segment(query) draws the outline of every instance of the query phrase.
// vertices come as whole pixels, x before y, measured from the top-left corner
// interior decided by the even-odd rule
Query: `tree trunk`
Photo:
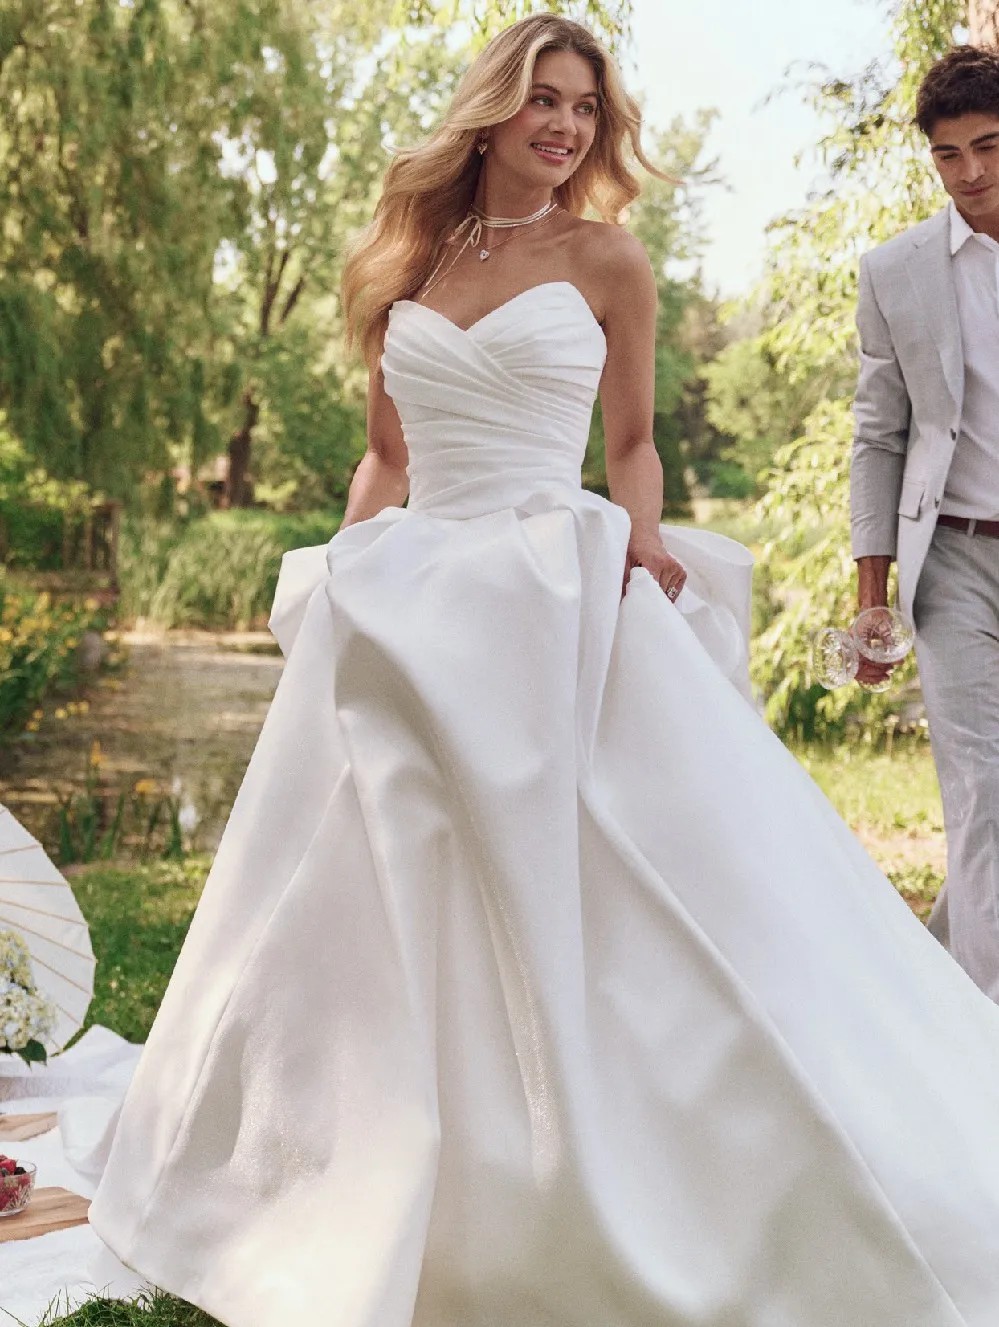
[[[229,468],[223,504],[227,508],[249,506],[253,500],[253,486],[249,475],[254,431],[259,420],[260,406],[254,395],[252,386],[247,386],[242,397],[243,421],[239,429],[231,435],[228,446]],[[259,312],[259,338],[261,343],[266,342],[274,333],[274,323],[279,331],[285,325],[297,304],[305,286],[305,275],[300,276],[285,296],[280,308],[276,307],[282,292],[282,285],[289,268],[292,253],[286,249],[279,255],[272,249],[268,256]]]
[[[241,427],[231,435],[228,446],[229,463],[224,502],[225,508],[248,507],[254,498],[249,472],[253,430],[258,422],[260,409],[251,388],[247,388],[243,396],[243,421]]]
[[[968,18],[971,44],[980,46],[999,47],[999,0],[968,0]]]

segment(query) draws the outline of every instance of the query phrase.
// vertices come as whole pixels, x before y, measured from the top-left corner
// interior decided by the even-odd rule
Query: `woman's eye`
[[[596,114],[596,107],[592,104],[588,103],[584,103],[579,109],[587,115],[592,116]]]
[[[549,96],[541,94],[534,98],[535,104],[552,105],[554,100]]]

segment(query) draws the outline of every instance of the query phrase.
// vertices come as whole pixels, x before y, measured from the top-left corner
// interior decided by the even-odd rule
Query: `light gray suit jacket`
[[[897,558],[900,608],[911,617],[915,590],[932,537],[959,430],[964,390],[964,361],[950,247],[950,215],[947,209],[870,252],[861,262],[857,318],[861,347],[861,366],[854,406],[856,426],[851,468],[852,549],[854,557],[885,555]]]

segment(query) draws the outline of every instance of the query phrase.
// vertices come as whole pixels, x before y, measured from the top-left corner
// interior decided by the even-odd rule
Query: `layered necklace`
[[[490,217],[474,206],[464,225],[471,219],[473,223],[467,242],[474,248],[479,245],[483,228],[500,231],[532,226],[551,216],[558,208],[556,201],[552,199],[532,214],[522,218],[512,218]],[[480,261],[485,261],[490,257],[491,251],[506,241],[500,241],[499,244],[480,248],[478,255]]]
[[[552,198],[547,203],[529,216],[517,218],[490,217],[474,206],[466,217],[447,238],[447,247],[453,244],[467,231],[464,241],[445,270],[441,271],[447,255],[446,249],[436,265],[422,291],[421,300],[451,272],[466,250],[478,248],[479,262],[486,262],[495,250],[515,237],[518,230],[543,224],[559,210],[559,204]],[[483,229],[494,231],[509,231],[510,234],[489,245],[482,244]]]

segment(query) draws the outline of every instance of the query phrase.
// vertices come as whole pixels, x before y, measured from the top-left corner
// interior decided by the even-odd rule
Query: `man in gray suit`
[[[898,562],[899,607],[915,621],[917,657],[943,799],[948,842],[948,878],[929,925],[986,994],[999,1001],[999,280],[999,52],[959,46],[931,68],[920,89],[916,115],[950,202],[944,211],[871,252],[861,262],[858,313],[862,364],[855,402],[856,433],[851,472],[852,538],[861,608],[886,605],[890,562]],[[884,676],[875,666],[866,664],[861,681]]]

